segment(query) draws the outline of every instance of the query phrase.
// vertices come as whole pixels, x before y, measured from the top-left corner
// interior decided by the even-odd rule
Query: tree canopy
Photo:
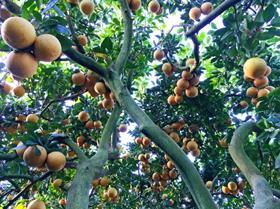
[[[249,1],[231,0],[220,1],[154,0],[24,0],[18,1],[0,0],[1,35],[0,47],[0,209],[39,209],[64,208],[68,209],[109,208],[148,208],[251,209],[280,209],[280,66],[279,50],[280,42],[280,21],[279,10],[280,2],[275,0],[253,0]]]

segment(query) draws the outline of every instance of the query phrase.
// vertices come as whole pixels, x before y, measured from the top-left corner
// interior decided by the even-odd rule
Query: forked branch
[[[115,70],[120,73],[120,72],[124,66],[128,59],[129,53],[131,48],[133,32],[133,28],[130,7],[129,9],[128,1],[126,0],[119,0],[119,1],[121,8],[123,19],[125,29],[124,30],[123,44],[120,52],[115,63]]]
[[[190,37],[194,35],[200,31],[203,28],[210,23],[216,18],[222,14],[225,11],[236,4],[242,0],[226,0],[215,9],[206,17],[197,24],[192,27],[192,28],[185,33],[186,37]]]
[[[273,192],[267,181],[261,174],[259,170],[251,160],[246,153],[244,149],[244,145],[243,145],[248,138],[249,135],[253,130],[256,124],[252,122],[247,122],[238,128],[235,132],[232,138],[229,148],[229,152],[232,158],[236,164],[240,169],[248,181],[254,191],[255,203],[254,209],[271,209],[280,208],[280,200],[274,197]]]

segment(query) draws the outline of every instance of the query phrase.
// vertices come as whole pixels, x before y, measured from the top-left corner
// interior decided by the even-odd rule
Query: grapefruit
[[[47,153],[45,148],[39,145],[35,145],[37,146],[31,146],[27,147],[27,148],[24,152],[23,156],[23,160],[25,161],[28,166],[35,167],[42,167],[44,164],[47,158]]]
[[[58,39],[54,36],[50,34],[44,34],[39,36],[38,36],[35,41],[34,48],[34,54],[37,59],[41,61],[50,62],[54,61],[55,60],[60,57],[62,52],[62,48],[60,43]]]
[[[19,49],[23,49],[28,47],[32,45],[34,42],[36,38],[36,34],[35,30],[33,26],[30,22],[25,19],[21,17],[11,17],[7,19],[6,19],[2,25],[1,30],[1,34],[3,39],[5,43],[14,48]]]
[[[17,77],[22,78],[28,78],[33,76],[36,72],[38,66],[38,62],[36,60],[31,54],[23,52],[14,52],[14,51],[10,53],[9,54],[6,60],[6,66],[9,71],[14,75]]]
[[[57,171],[61,170],[65,167],[66,163],[66,159],[64,155],[60,152],[56,151],[49,153],[47,157],[46,166],[50,171]]]

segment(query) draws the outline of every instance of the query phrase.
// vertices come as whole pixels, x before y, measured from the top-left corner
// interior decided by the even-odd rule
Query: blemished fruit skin
[[[258,98],[262,97],[265,97],[271,92],[267,89],[260,89],[258,92],[257,98],[258,96]]]
[[[149,138],[145,137],[144,137],[142,141],[142,145],[145,147],[149,146],[151,142],[151,140]]]
[[[175,98],[175,96],[174,95],[170,95],[167,100],[168,104],[171,105],[176,105],[177,104]]]
[[[18,97],[20,97],[24,96],[25,92],[25,90],[21,85],[16,87],[13,89],[13,94]]]
[[[87,112],[83,111],[78,114],[78,118],[81,122],[85,122],[89,120],[89,114]]]
[[[212,181],[207,181],[206,183],[206,187],[209,189],[211,189],[212,185]]]
[[[135,139],[135,143],[139,145],[143,144],[142,143],[143,139],[144,138],[138,137]]]
[[[97,82],[94,87],[95,91],[99,94],[102,95],[100,94],[105,94],[107,92],[105,84],[102,82]]]
[[[131,0],[130,5],[130,7],[132,11],[136,11],[140,9],[141,7],[141,0]]]
[[[62,152],[55,151],[50,153],[49,153],[47,157],[46,166],[50,171],[57,171],[62,170],[65,166],[66,162],[66,158],[65,158],[64,154],[60,153]]]
[[[265,76],[263,77],[257,78],[254,80],[254,84],[257,88],[261,88],[267,86],[269,82],[268,78]]]
[[[170,169],[174,168],[175,166],[172,161],[168,161],[167,164],[167,168]]]
[[[169,171],[169,177],[172,179],[176,179],[178,175],[175,169],[173,169]]]
[[[183,93],[183,90],[177,87],[175,87],[173,92],[175,92],[173,93],[177,95],[175,96],[180,95],[180,97]]]
[[[167,74],[172,72],[172,65],[169,63],[164,63],[162,66],[162,71]]]
[[[189,82],[188,81],[183,79],[183,78],[179,79],[177,82],[177,86],[179,89],[186,90],[189,86]]]
[[[183,102],[183,96],[177,95],[175,95],[175,101],[178,105],[179,104]]]
[[[156,16],[157,14],[158,16],[162,14],[163,12],[163,7],[159,7],[161,8],[156,12]]]
[[[237,184],[236,183],[231,181],[232,182],[229,182],[227,186],[230,191],[236,191],[237,189]]]
[[[38,154],[36,151],[35,147],[33,146],[28,147],[25,151],[23,155],[23,159],[26,163],[28,166],[35,167],[42,167],[44,164],[47,158],[47,153],[45,148],[39,145],[36,145],[37,149],[40,151],[40,155],[36,155]]]
[[[25,151],[27,147],[22,143],[24,142],[19,142],[17,145],[16,150],[15,150],[18,156],[22,158]]]
[[[248,107],[248,103],[245,101],[240,101],[239,106],[240,104],[241,109],[244,109]]]
[[[186,65],[188,65],[192,66],[196,65],[196,60],[194,58],[190,58],[186,60]]]
[[[60,43],[58,39],[54,36],[50,34],[42,34],[36,38],[34,45],[34,54],[37,60],[38,59],[40,61],[51,62],[59,58],[62,52],[62,48]]]
[[[222,192],[225,194],[229,194],[230,192],[229,188],[226,186],[222,186]]]
[[[148,5],[148,7],[149,11],[153,13],[157,13],[159,11],[160,7],[160,5],[157,0],[152,0]]]
[[[171,132],[169,135],[174,141],[178,143],[180,140],[180,136],[175,132]]]
[[[102,102],[103,107],[106,109],[112,109],[114,105],[114,101],[111,99],[107,99],[105,98]]]
[[[80,136],[78,137],[77,137],[76,141],[79,146],[82,146],[83,145],[85,141],[85,137],[84,136]]]
[[[270,75],[272,71],[271,67],[267,66],[265,74],[265,76],[269,76]]]
[[[191,80],[193,78],[193,74],[190,72],[184,70],[181,75],[182,78],[186,80]]]
[[[193,98],[197,96],[198,95],[198,91],[197,87],[193,86],[189,87],[191,88],[186,89],[186,91],[185,92],[187,97]]]
[[[59,188],[62,184],[62,179],[55,179],[52,183],[55,188]]]
[[[81,86],[85,84],[86,80],[86,79],[85,75],[81,72],[78,72],[73,74],[71,79],[72,79],[73,84],[75,84],[77,86]]]
[[[273,91],[275,88],[276,87],[270,86],[266,86],[265,88],[270,91]]]
[[[5,43],[14,48],[18,49],[22,49],[26,48],[30,46],[34,43],[36,36],[35,28],[33,26],[30,22],[23,18],[19,17],[11,17],[7,19],[6,19],[2,25],[1,30],[1,34],[3,39]]]
[[[6,83],[2,83],[1,86],[2,86],[2,90],[5,94],[9,94],[12,90],[13,88],[10,84]]]
[[[32,201],[28,204],[27,209],[46,209],[45,203],[43,201],[39,200],[34,200]]]
[[[197,149],[198,149],[198,145],[195,141],[191,141],[187,143],[187,148],[189,151],[193,151]]]
[[[63,206],[67,205],[67,200],[63,198],[64,199],[60,199],[59,202],[60,205],[65,205]]]
[[[153,173],[152,178],[153,181],[159,181],[161,177],[160,178],[160,174],[158,172],[154,172],[156,173]]]
[[[266,63],[263,59],[256,57],[252,58],[251,58],[246,61],[243,67],[244,75],[249,78],[254,79],[259,78],[264,76],[266,72],[266,67],[267,67]]]
[[[79,42],[82,46],[86,46],[88,41],[87,37],[84,35],[80,35],[78,36],[77,37],[77,38]]]
[[[252,98],[256,97],[258,93],[258,89],[254,87],[249,87],[246,92],[246,94],[247,96]]]
[[[200,149],[196,149],[192,151],[191,150],[191,154],[195,157],[198,157],[200,154],[201,153]]]
[[[78,0],[67,0],[68,3],[73,4],[78,4]]]
[[[119,129],[120,132],[126,132],[127,130],[127,125],[125,124],[120,124]]]
[[[99,184],[100,179],[96,179],[94,180],[93,180],[91,184],[93,188],[96,188]]]
[[[205,15],[207,15],[211,13],[213,9],[213,6],[211,2],[206,2],[202,4],[200,10],[201,8],[201,12]]]
[[[11,12],[3,6],[1,6],[0,9],[0,18],[4,20],[8,19],[9,18],[12,16]]]
[[[110,179],[109,178],[105,176],[106,177],[102,177],[99,182],[99,183],[101,186],[106,187],[109,185],[110,181]]]
[[[6,60],[6,66],[9,71],[14,75],[21,78],[27,78],[31,77],[36,73],[38,65],[38,63],[37,61],[31,54],[23,52],[14,52],[14,51],[10,53],[9,54]]]
[[[200,8],[196,7],[194,7],[190,9],[189,14],[190,19],[197,21],[198,21],[201,15],[201,11]]]
[[[94,121],[94,125],[96,129],[100,129],[102,126],[102,122],[100,121]]]
[[[37,123],[39,119],[39,117],[35,114],[29,114],[26,118],[26,122],[28,122]]]
[[[200,82],[200,77],[198,76],[193,76],[189,81],[190,85],[193,86],[197,86]]]
[[[153,58],[159,61],[161,61],[164,57],[164,52],[163,51],[158,49],[159,50],[154,51],[153,57],[155,57]]]
[[[86,128],[91,130],[92,129],[94,128],[94,122],[91,120],[90,120],[86,122],[85,126]]]
[[[115,198],[118,194],[117,190],[116,189],[112,187],[113,188],[109,188],[107,192],[108,192],[108,196],[111,198]]]
[[[256,98],[252,98],[251,101],[252,104],[256,106],[258,102],[258,99]]]
[[[82,0],[80,4],[80,9],[82,12],[83,13],[86,15],[88,15],[88,16],[92,14],[94,9],[94,3],[90,0]]]

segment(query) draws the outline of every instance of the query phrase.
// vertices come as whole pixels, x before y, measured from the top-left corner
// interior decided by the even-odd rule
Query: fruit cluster
[[[81,72],[77,71],[72,76],[72,82],[77,86],[81,86],[82,88],[87,90],[92,97],[97,97],[102,95],[103,96],[103,100],[98,103],[98,106],[102,109],[111,109],[115,106],[114,105],[116,99],[114,95],[101,79],[98,78],[100,77],[95,76],[92,71],[88,71],[87,75],[85,75]]]
[[[104,200],[106,201],[113,202],[117,202],[119,198],[118,192],[116,188],[112,187],[109,187],[108,189],[104,191],[103,196]]]
[[[157,15],[161,15],[163,12],[163,7],[161,7],[161,6],[157,0],[153,0],[149,2],[148,6],[148,10],[151,12],[156,14]]]
[[[182,119],[178,120],[180,121],[170,124],[172,125],[167,125],[163,127],[163,129],[176,143],[180,143],[181,142],[181,138],[178,133],[180,130],[184,128],[185,124],[184,120]],[[183,150],[191,153],[194,157],[198,157],[200,154],[200,150],[197,143],[194,138],[191,139],[186,137],[183,140],[183,142],[182,146]],[[192,133],[196,132],[197,130],[197,129],[196,125],[192,124],[189,127],[189,132]]]
[[[4,21],[1,27],[1,34],[3,39],[6,44],[15,49],[15,50],[9,53],[6,60],[6,67],[12,75],[13,79],[20,81],[26,78],[30,78],[36,73],[38,65],[38,61],[51,62],[55,60],[60,56],[62,52],[62,48],[60,43],[58,39],[54,36],[49,34],[44,34],[37,36],[35,29],[31,23],[25,19],[20,17],[10,17]],[[25,89],[20,85],[13,89],[8,83],[4,83],[2,86],[4,92],[9,93],[13,90],[14,95],[20,97],[25,94]]]
[[[206,2],[202,4],[200,8],[198,7],[194,7],[190,9],[189,14],[190,19],[194,20],[195,21],[199,21],[201,16],[201,14],[207,15],[211,13],[213,9],[213,6],[211,2]]]
[[[187,68],[181,72],[181,78],[177,81],[176,86],[174,89],[174,94],[176,95],[170,95],[167,100],[168,104],[173,105],[179,104],[183,102],[183,95],[184,91],[187,97],[192,98],[196,97],[198,94],[198,89],[197,87],[200,81],[199,82],[200,77],[194,73],[193,72],[192,70],[196,67],[196,63],[194,59],[188,59],[186,62]],[[169,77],[174,73],[177,68],[175,66],[168,62],[167,62],[162,65],[162,70],[165,75]],[[155,60],[160,61],[165,57],[165,55],[164,51],[157,49],[154,53],[153,55]]]
[[[38,145],[32,146],[25,146],[23,142],[19,142],[16,148],[16,152],[19,157],[23,158],[23,159],[28,166],[37,168],[42,169],[46,168],[51,171],[59,171],[63,169],[65,167],[66,163],[66,159],[63,153],[57,151],[53,151],[49,153],[47,153],[46,149],[42,146]]]
[[[252,104],[256,106],[257,108],[260,103],[258,99],[262,97],[265,97],[275,88],[271,86],[268,86],[269,82],[268,76],[270,75],[272,70],[271,69],[266,63],[263,59],[256,57],[253,58],[251,58],[246,61],[243,67],[244,75],[244,80],[249,82],[253,82],[254,86],[255,87],[249,87],[246,92],[246,94],[251,100]],[[249,104],[245,101],[241,101],[240,104],[241,108],[246,108]]]
[[[231,181],[229,182],[228,182],[227,186],[222,186],[222,192],[225,194],[229,194],[236,195],[245,188],[243,187],[245,186],[243,181],[240,181],[237,185],[235,182]]]
[[[108,187],[110,183],[110,179],[106,176],[104,176],[104,177],[96,179],[92,181],[92,186],[94,189],[98,187],[99,186],[104,187]]]
[[[178,172],[177,172],[174,164],[166,154],[165,153],[164,158],[167,164],[163,165],[163,168],[161,172],[154,172],[151,177],[151,178],[153,181],[152,186],[151,186],[154,191],[163,191],[167,184],[169,180],[173,180],[177,178],[178,174]]]
[[[129,6],[132,11],[134,12],[140,9],[142,4],[141,0],[127,0]]]

